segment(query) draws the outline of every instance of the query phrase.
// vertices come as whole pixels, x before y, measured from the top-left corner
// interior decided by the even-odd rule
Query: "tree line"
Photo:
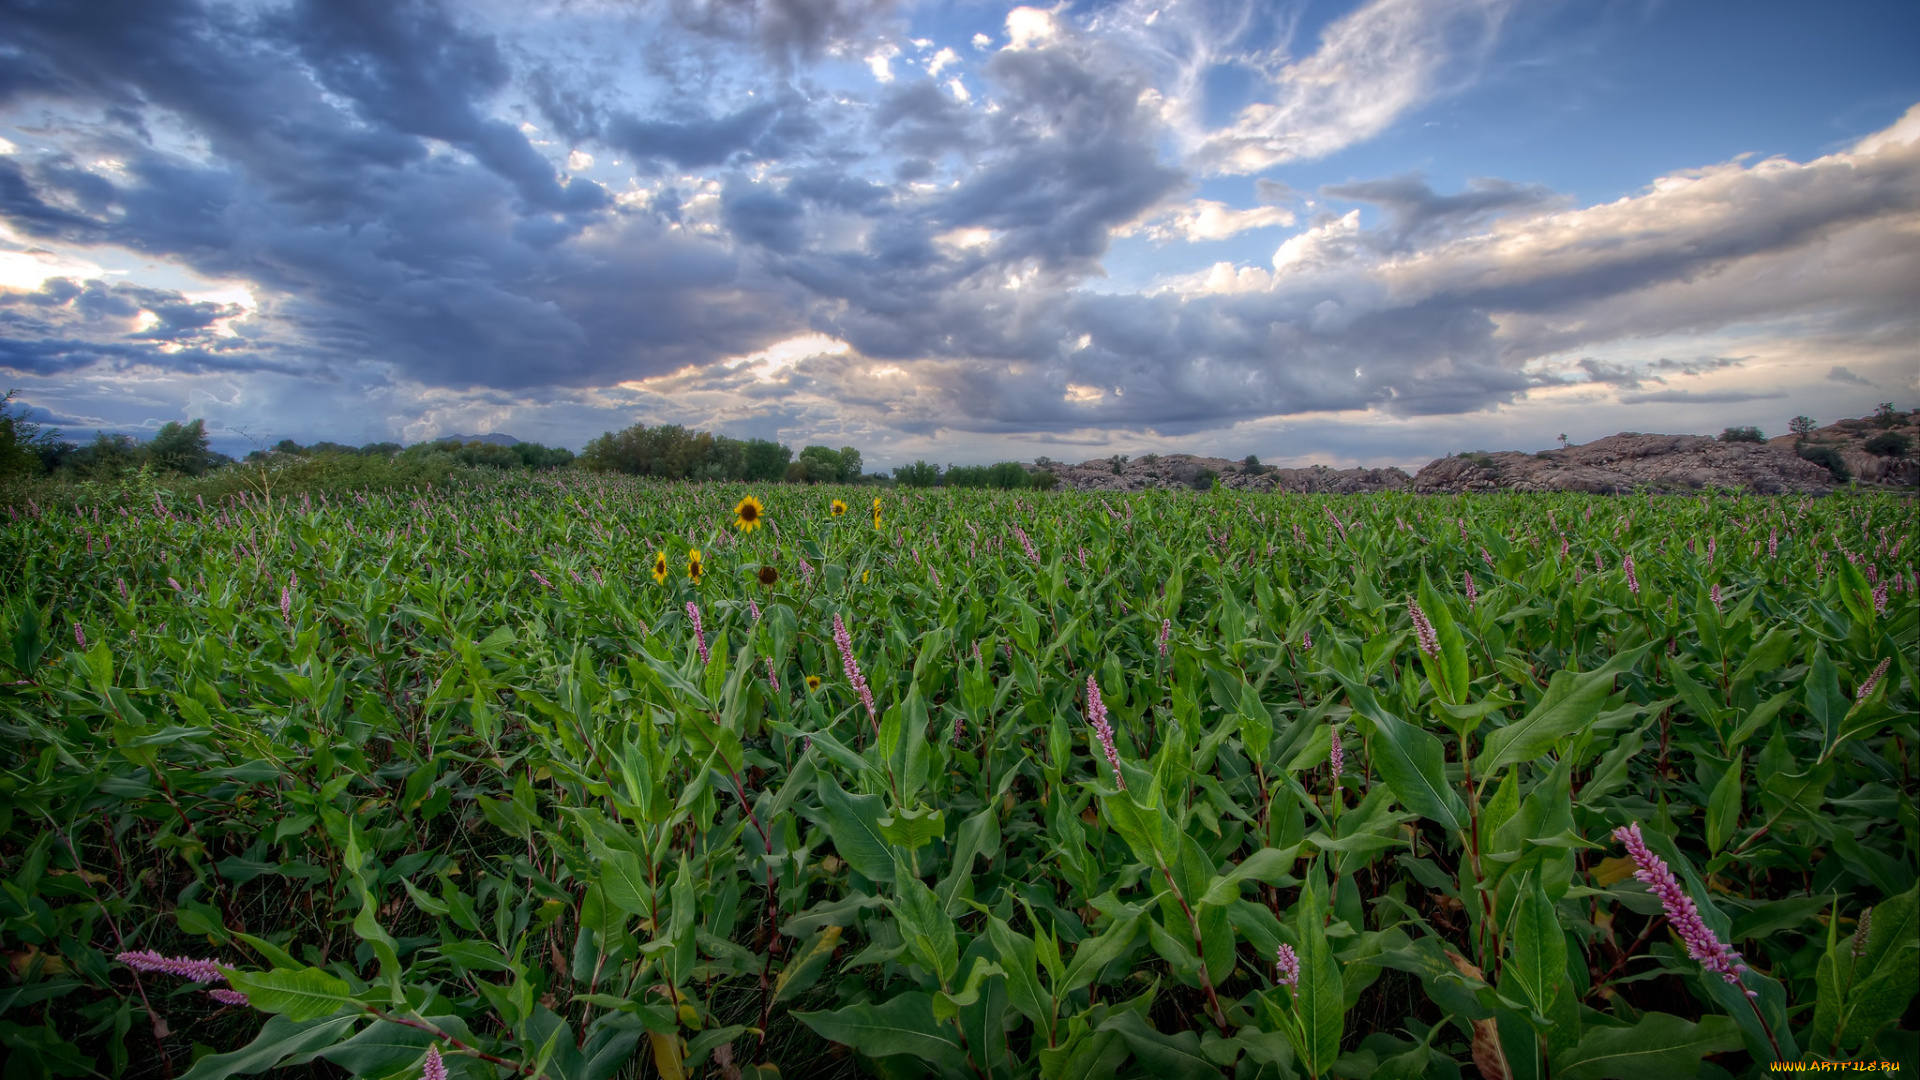
[[[676,425],[649,426],[639,422],[619,432],[606,432],[589,442],[576,461],[587,469],[674,480],[818,483],[861,483],[884,479],[878,475],[863,475],[863,453],[852,445],[835,449],[822,445],[807,445],[796,455],[789,446],[759,438],[742,440]]]

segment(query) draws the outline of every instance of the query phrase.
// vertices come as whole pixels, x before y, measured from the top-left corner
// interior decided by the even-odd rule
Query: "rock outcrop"
[[[1303,468],[1275,468],[1218,458],[1173,454],[1093,459],[1076,465],[1048,462],[1035,465],[1054,472],[1062,489],[1087,491],[1210,488],[1216,477],[1224,487],[1236,490],[1348,494],[1365,492],[1407,490],[1413,478],[1399,468],[1337,470],[1322,465]]]
[[[1830,447],[1839,455],[1851,477],[1864,484],[1913,487],[1920,484],[1920,411],[1902,413],[1896,410],[1863,419],[1847,419],[1813,431],[1803,438],[1791,434],[1770,440],[1770,445],[1798,455],[1802,450],[1817,453],[1819,447]],[[1904,442],[1904,450],[1894,452]]]
[[[1412,476],[1399,468],[1273,468],[1255,463],[1180,454],[1095,459],[1072,465],[1042,459],[1028,468],[1053,472],[1063,490],[1208,489],[1216,479],[1226,488],[1251,491],[1344,494],[1407,490],[1425,494],[1488,492],[1682,493],[1713,490],[1742,490],[1758,494],[1821,494],[1835,489],[1845,477],[1870,485],[1920,487],[1920,411],[1884,410],[1871,418],[1844,420],[1801,436],[1789,435],[1766,441],[1726,441],[1708,436],[1623,433],[1582,444],[1534,453],[1511,451],[1454,455],[1433,461]]]
[[[1725,442],[1706,436],[1623,433],[1580,445],[1530,454],[1514,452],[1457,455],[1431,462],[1414,477],[1413,490],[1423,493],[1454,493],[1492,491],[1566,491],[1605,494],[1743,489],[1758,494],[1825,493],[1837,484],[1828,468],[1800,458],[1791,451],[1763,443]]]

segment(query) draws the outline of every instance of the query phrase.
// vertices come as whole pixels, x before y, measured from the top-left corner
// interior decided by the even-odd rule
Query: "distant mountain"
[[[511,446],[524,441],[516,437],[502,433],[489,433],[472,435],[454,434],[441,437],[431,441],[436,442],[458,442],[462,444],[473,442],[479,442],[494,445]]]

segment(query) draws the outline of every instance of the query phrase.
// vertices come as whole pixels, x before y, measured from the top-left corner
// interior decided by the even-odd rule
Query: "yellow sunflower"
[[[847,504],[841,500],[836,498],[831,501],[830,506],[830,515],[835,518],[839,518],[847,512],[848,508]]]
[[[816,691],[822,683],[822,678],[818,675],[808,675],[805,681],[808,692]]]
[[[704,572],[703,554],[695,548],[688,551],[687,562],[687,574],[690,580],[697,585],[700,581]]]
[[[874,527],[877,529],[881,527],[882,515],[882,501],[880,497],[875,497],[872,506],[872,512]]]
[[[736,526],[742,533],[749,533],[763,523],[764,508],[755,496],[749,495],[740,501],[736,508]]]
[[[668,577],[668,560],[663,550],[657,551],[653,561],[652,574],[657,583],[664,584]]]

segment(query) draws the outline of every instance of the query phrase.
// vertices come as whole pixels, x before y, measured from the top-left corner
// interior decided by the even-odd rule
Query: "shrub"
[[[1851,472],[1838,450],[1829,444],[1803,444],[1797,448],[1798,455],[1803,459],[1826,467],[1836,480],[1843,481],[1851,480]]]
[[[1727,443],[1751,443],[1760,444],[1765,442],[1765,437],[1759,427],[1749,426],[1724,428],[1718,440]]]
[[[1196,473],[1189,482],[1191,487],[1197,491],[1209,491],[1213,489],[1218,478],[1218,473],[1211,469],[1203,469]]]
[[[1894,431],[1886,431],[1868,440],[1864,447],[1867,452],[1884,457],[1904,457],[1909,453],[1912,447],[1911,441],[1905,434]]]
[[[1032,474],[1030,481],[1032,487],[1039,491],[1051,491],[1058,485],[1058,475],[1051,470],[1043,469]]]
[[[1811,435],[1817,425],[1816,421],[1811,417],[1803,414],[1792,418],[1788,423],[1789,432],[1798,438],[1804,439]]]

